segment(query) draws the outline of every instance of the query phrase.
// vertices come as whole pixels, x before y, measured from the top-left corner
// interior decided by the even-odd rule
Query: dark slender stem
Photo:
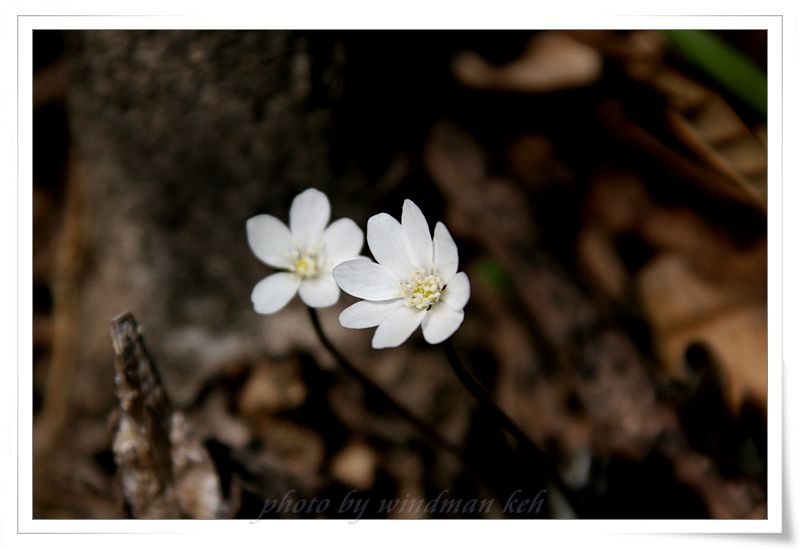
[[[421,432],[432,442],[444,450],[458,457],[463,462],[463,452],[460,447],[446,440],[431,426],[397,401],[389,394],[345,358],[332,343],[323,330],[316,310],[308,306],[309,315],[314,329],[323,345],[335,358],[343,370],[358,381],[368,393],[380,400],[387,408],[401,417]]]
[[[519,449],[527,455],[536,465],[544,475],[564,496],[577,514],[581,514],[582,505],[578,497],[569,486],[565,483],[557,469],[545,454],[495,402],[474,375],[464,367],[457,354],[451,340],[447,340],[441,344],[448,361],[456,375],[462,383],[501,426],[505,429],[516,439]]]
[[[309,316],[314,329],[322,344],[336,360],[342,369],[360,383],[367,393],[381,401],[385,406],[405,420],[443,450],[457,457],[467,472],[477,481],[487,487],[490,491],[495,492],[494,485],[485,481],[476,464],[467,456],[462,448],[446,440],[430,425],[398,402],[389,394],[351,363],[333,344],[323,330],[317,311],[308,306]],[[496,406],[481,386],[461,364],[456,355],[449,341],[444,344],[445,352],[458,377],[482,403],[504,418],[501,422],[505,428],[510,429],[518,440],[527,441],[527,454],[535,460],[545,471],[554,484],[564,495],[574,510],[579,511],[578,502],[552,465],[506,414]],[[525,447],[525,443],[520,441],[520,446]]]

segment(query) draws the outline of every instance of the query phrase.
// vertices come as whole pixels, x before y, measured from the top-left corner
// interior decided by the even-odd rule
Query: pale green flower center
[[[313,277],[318,274],[324,263],[324,258],[318,249],[301,249],[293,252],[291,271],[295,273],[304,279]]]
[[[440,278],[428,271],[422,270],[418,270],[411,273],[406,280],[401,281],[401,297],[404,298],[406,306],[422,310],[430,307],[439,301],[444,286]]]

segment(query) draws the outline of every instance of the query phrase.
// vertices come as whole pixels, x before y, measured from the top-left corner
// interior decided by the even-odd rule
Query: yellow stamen
[[[425,270],[418,270],[411,273],[406,280],[401,281],[401,295],[405,300],[405,305],[411,307],[422,310],[430,307],[439,301],[444,285],[439,277]]]
[[[303,278],[309,278],[314,276],[318,273],[322,266],[324,261],[319,251],[310,249],[304,250],[297,250],[293,253],[291,270]]]

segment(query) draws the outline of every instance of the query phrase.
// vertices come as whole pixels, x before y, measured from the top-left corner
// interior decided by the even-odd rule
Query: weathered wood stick
[[[124,313],[111,320],[110,331],[115,353],[115,381],[119,407],[113,450],[125,496],[135,518],[222,518],[228,515],[230,507],[223,499],[219,479],[206,449],[192,434],[183,414],[173,410],[155,364],[144,343],[141,332],[132,314]]]

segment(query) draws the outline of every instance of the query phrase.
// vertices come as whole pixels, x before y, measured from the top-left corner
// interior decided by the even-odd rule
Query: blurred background
[[[34,518],[214,517],[225,518],[348,518],[337,504],[353,489],[364,499],[432,500],[447,489],[450,498],[497,500],[490,509],[443,512],[412,505],[390,511],[370,505],[362,518],[766,518],[766,368],[767,308],[766,31],[605,31],[290,32],[286,31],[34,31],[33,261]],[[464,361],[504,409],[547,454],[582,505],[576,510],[526,461],[459,384],[439,350],[426,344],[419,333],[397,350],[372,351],[369,331],[345,330],[336,319],[351,297],[319,313],[330,339],[366,374],[464,450],[462,459],[444,452],[366,395],[321,346],[299,299],[273,317],[254,313],[249,292],[270,271],[247,248],[245,220],[265,212],[286,220],[292,197],[310,186],[329,194],[334,218],[351,217],[361,226],[380,210],[399,218],[403,198],[414,199],[432,224],[442,219],[453,233],[473,288],[464,323],[453,339]],[[126,310],[135,315],[182,429],[173,439],[165,475],[143,489],[148,460],[130,460],[113,440],[121,423],[109,321]],[[264,502],[289,495],[330,499],[327,511],[265,511]],[[540,512],[503,509],[517,489],[534,494],[548,490]],[[174,449],[189,448],[184,466]]]

